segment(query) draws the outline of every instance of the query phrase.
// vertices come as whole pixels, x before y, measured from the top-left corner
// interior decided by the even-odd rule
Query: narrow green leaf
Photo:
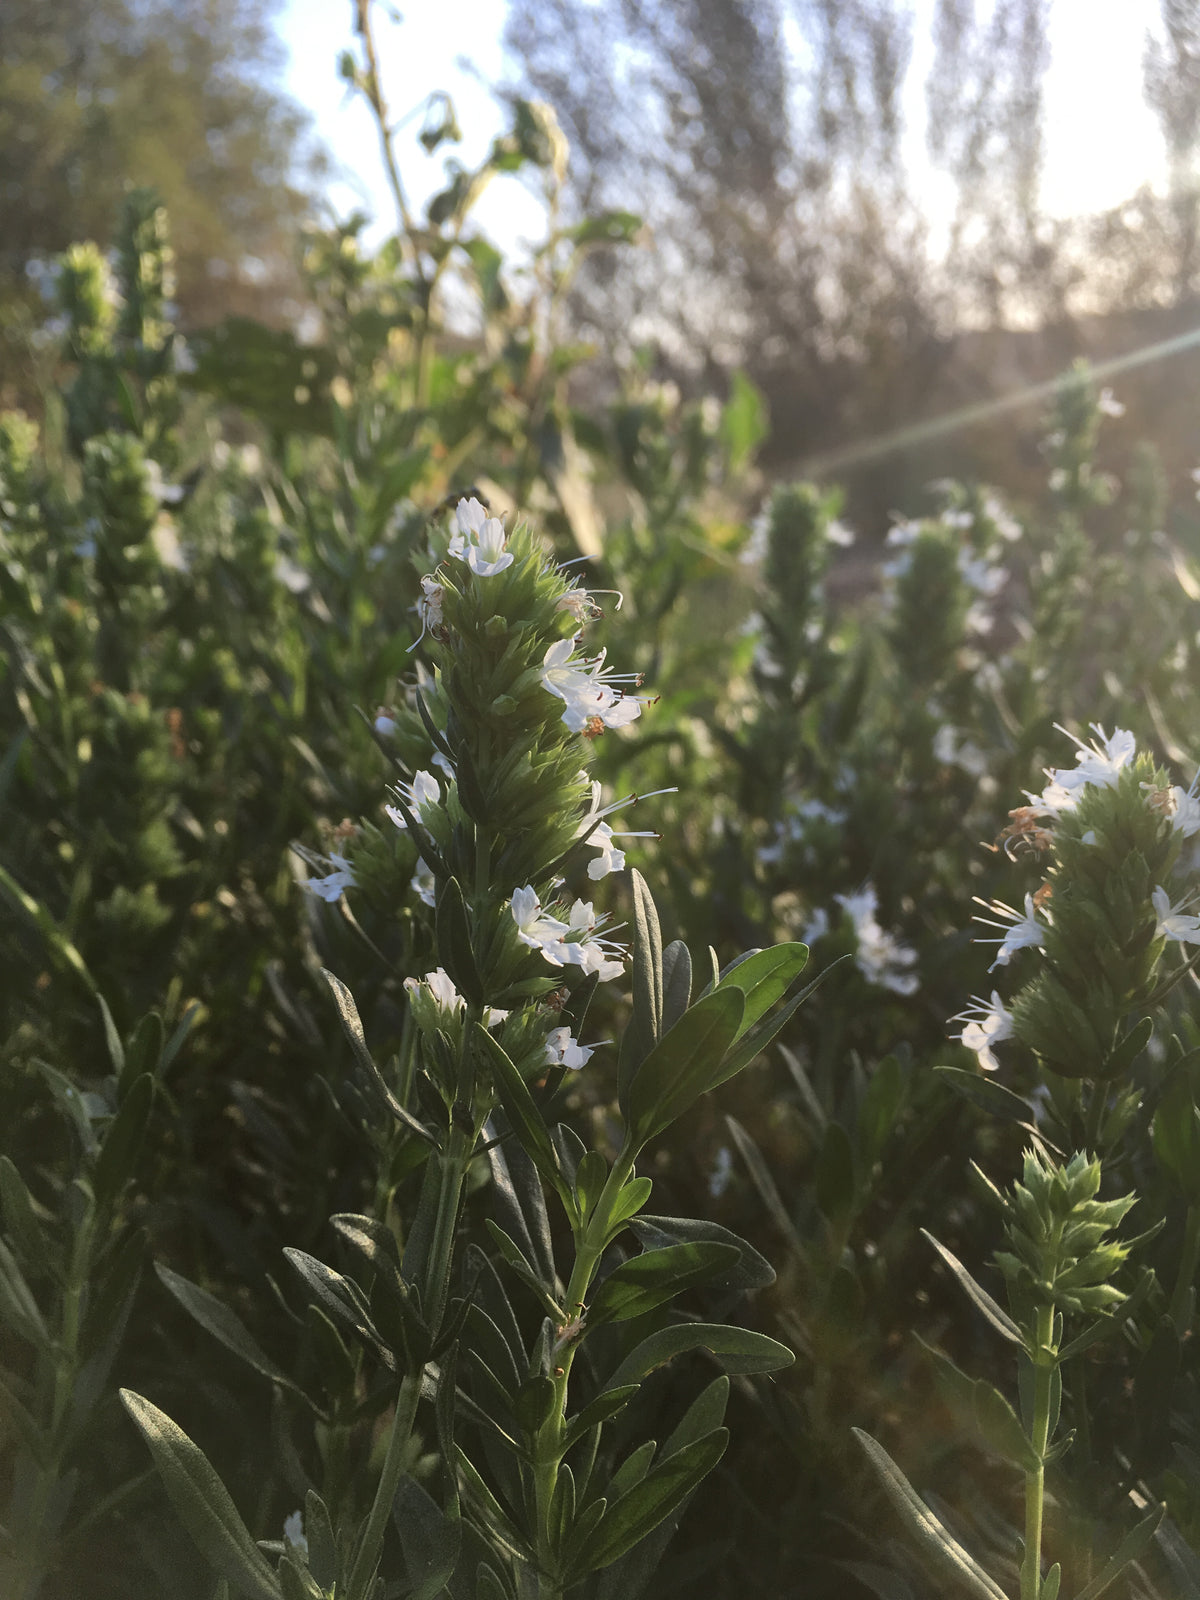
[[[1060,1563],[1055,1562],[1048,1571],[1041,1585],[1039,1600],[1057,1600],[1061,1583],[1062,1571]]]
[[[32,1197],[16,1167],[7,1155],[0,1155],[0,1206],[9,1235],[23,1259],[25,1266],[39,1272],[47,1267],[47,1242],[36,1214]]]
[[[576,1577],[611,1564],[648,1534],[684,1500],[718,1463],[728,1442],[728,1431],[722,1428],[702,1439],[681,1449],[657,1465],[637,1484],[611,1502],[591,1537],[570,1563],[572,1576]]]
[[[634,1139],[643,1144],[669,1126],[705,1091],[721,1080],[721,1062],[739,1030],[746,1002],[740,989],[720,989],[695,1004],[662,1038],[638,1068],[628,1095],[628,1120]]]
[[[1122,1540],[1097,1577],[1075,1596],[1075,1600],[1097,1600],[1122,1572],[1148,1548],[1166,1514],[1166,1504],[1158,1504]]]
[[[5,1243],[0,1239],[0,1316],[17,1335],[41,1351],[50,1347],[50,1337],[38,1305],[14,1256]]]
[[[116,1116],[106,1130],[94,1171],[93,1180],[97,1198],[102,1204],[114,1201],[134,1174],[138,1157],[143,1143],[155,1092],[155,1080],[150,1073],[143,1073],[130,1088]]]
[[[916,1493],[907,1479],[883,1448],[870,1435],[855,1426],[852,1430],[868,1457],[889,1499],[922,1548],[950,1571],[969,1592],[980,1600],[1008,1600],[1004,1592],[957,1541]]]
[[[397,1099],[385,1081],[366,1044],[363,1026],[352,993],[345,984],[327,969],[321,967],[321,973],[327,982],[333,995],[343,1030],[357,1064],[381,1098],[394,1119],[431,1146],[436,1146],[436,1139]]]
[[[631,1178],[617,1197],[613,1207],[608,1238],[610,1242],[625,1224],[638,1213],[650,1197],[653,1187],[652,1179],[644,1176]]]
[[[740,1260],[740,1252],[734,1244],[694,1241],[649,1250],[617,1267],[602,1283],[587,1308],[588,1325],[627,1320],[642,1315],[691,1288],[734,1269]]]
[[[473,1027],[476,1042],[491,1062],[496,1088],[510,1123],[541,1176],[554,1187],[566,1204],[569,1191],[560,1171],[550,1135],[525,1082],[501,1045],[484,1027],[477,1023]]]
[[[124,1389],[119,1392],[124,1405],[146,1441],[172,1503],[196,1545],[219,1574],[250,1600],[282,1600],[279,1584],[240,1517],[227,1491],[203,1453],[169,1417],[137,1393]]]
[[[78,950],[59,928],[49,913],[31,896],[22,887],[4,867],[0,865],[0,886],[34,924],[52,955],[80,978],[89,991],[98,997],[97,985]]]
[[[1005,1338],[1023,1348],[1025,1341],[1020,1329],[998,1304],[974,1279],[958,1259],[923,1227],[921,1233],[935,1249],[949,1268],[967,1295],[990,1323]]]
[[[724,1370],[731,1373],[754,1373],[780,1370],[794,1364],[794,1355],[786,1346],[758,1332],[725,1324],[683,1323],[665,1328],[643,1340],[618,1366],[606,1381],[606,1391],[639,1381],[651,1371],[681,1354],[697,1350],[708,1350]]]
[[[673,1026],[688,1008],[691,999],[692,973],[691,955],[683,941],[676,940],[667,946],[663,953],[663,1009],[662,1026],[664,1031]]]
[[[608,1420],[622,1410],[638,1391],[640,1385],[635,1383],[616,1388],[606,1389],[574,1417],[568,1420],[562,1447],[564,1455],[594,1427]]]
[[[407,1475],[401,1479],[392,1505],[392,1519],[400,1539],[409,1585],[405,1590],[406,1600],[432,1600],[441,1595],[457,1564],[462,1542],[461,1518],[454,1512],[448,1515],[419,1483]]]
[[[125,1055],[124,1048],[109,1007],[103,995],[97,992],[96,998],[102,1013],[106,1044],[114,1076],[120,1079],[125,1065]]]
[[[195,1321],[229,1350],[262,1376],[284,1388],[299,1392],[293,1381],[266,1355],[234,1312],[216,1297],[157,1261],[154,1265],[157,1276],[171,1295]]]
[[[796,1227],[784,1203],[761,1151],[748,1132],[734,1117],[727,1115],[725,1120],[733,1141],[746,1164],[757,1192],[772,1219],[798,1257],[804,1261],[806,1252]]]
[[[663,954],[659,922],[653,899],[640,873],[633,869],[631,876],[634,906],[633,981],[633,1014],[622,1038],[618,1060],[618,1097],[622,1111],[627,1111],[631,1088],[639,1068],[658,1043],[663,1031]]]
[[[973,1384],[973,1405],[976,1422],[983,1437],[992,1450],[1025,1472],[1036,1472],[1041,1463],[1013,1407],[1003,1395],[984,1379],[980,1378]]]
[[[732,986],[741,989],[746,997],[746,1006],[738,1037],[742,1036],[780,1000],[807,965],[810,950],[803,943],[782,943],[775,946],[751,952],[730,966],[721,977],[718,989]]]
[[[1034,1114],[1031,1105],[994,1078],[979,1072],[950,1065],[936,1065],[933,1071],[964,1099],[987,1114],[1024,1126],[1034,1122]]]
[[[470,929],[462,890],[456,878],[451,877],[441,885],[435,912],[435,941],[440,962],[466,1000],[475,1005],[481,1005],[484,998],[483,986],[472,945]]]
[[[749,1292],[770,1286],[775,1280],[775,1271],[768,1261],[754,1248],[732,1231],[714,1223],[698,1219],[665,1217],[641,1214],[631,1222],[632,1230],[646,1250],[657,1250],[669,1245],[691,1242],[706,1241],[734,1247],[738,1253],[738,1262],[729,1270],[719,1274],[711,1281],[714,1289],[730,1292]]]

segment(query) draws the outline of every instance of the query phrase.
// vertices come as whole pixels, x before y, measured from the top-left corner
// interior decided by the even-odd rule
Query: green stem
[[[567,1391],[577,1345],[576,1341],[565,1345],[553,1374],[556,1396],[552,1412],[534,1440],[534,1481],[538,1564],[538,1600],[560,1600],[563,1588],[554,1573],[554,1553],[551,1547],[550,1515],[562,1460]],[[565,1310],[569,1319],[581,1315],[591,1283],[611,1233],[613,1207],[631,1174],[638,1151],[628,1140],[611,1169],[603,1190],[587,1222],[576,1230],[576,1255],[566,1294]]]
[[[365,1600],[374,1579],[388,1519],[402,1472],[406,1452],[415,1420],[422,1382],[422,1371],[405,1375],[397,1398],[386,1455],[372,1506],[348,1584],[348,1600]]]
[[[1188,1206],[1184,1237],[1176,1281],[1170,1302],[1169,1313],[1177,1331],[1181,1337],[1187,1332],[1191,1320],[1189,1298],[1194,1283],[1200,1255],[1200,1205],[1193,1203]]]
[[[1036,1469],[1027,1471],[1025,1478],[1025,1549],[1020,1574],[1020,1600],[1039,1600],[1041,1585],[1041,1551],[1044,1503],[1045,1473],[1044,1459],[1048,1447],[1052,1383],[1055,1367],[1053,1357],[1048,1364],[1043,1352],[1052,1347],[1054,1328],[1054,1309],[1052,1303],[1037,1307],[1037,1348],[1034,1369],[1033,1423],[1030,1442],[1039,1461]]]

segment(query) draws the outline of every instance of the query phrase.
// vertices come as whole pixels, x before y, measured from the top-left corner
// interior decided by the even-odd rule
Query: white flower
[[[830,926],[829,915],[827,910],[823,908],[816,908],[812,913],[801,934],[802,942],[810,946],[828,934]]]
[[[443,624],[443,604],[444,586],[428,574],[420,579],[422,593],[414,605],[422,625],[421,635],[408,647],[409,651],[416,648],[428,631],[440,628]]]
[[[336,853],[331,853],[328,859],[332,862],[337,870],[324,878],[307,880],[303,887],[331,904],[338,900],[346,888],[356,886],[357,882],[351,864],[347,858]]]
[[[422,985],[428,988],[439,1007],[452,1013],[465,1008],[466,1003],[443,968],[440,966],[420,980],[411,977],[404,979],[404,988],[414,995]]]
[[[1022,535],[1022,528],[995,494],[989,492],[984,495],[982,505],[983,514],[992,524],[1001,538],[1009,542],[1019,539]]]
[[[301,1510],[296,1510],[285,1519],[283,1531],[285,1542],[293,1547],[297,1548],[307,1555],[308,1551],[308,1542],[303,1530],[303,1519]]]
[[[636,793],[601,809],[601,784],[593,781],[591,785],[590,810],[580,821],[576,833],[577,837],[587,836],[585,842],[589,847],[600,851],[599,857],[588,864],[588,876],[594,881],[599,881],[610,873],[623,870],[625,865],[625,852],[612,843],[615,837],[659,837],[651,830],[639,831],[623,830],[617,834],[603,818],[639,799]],[[654,793],[672,792],[665,789]]]
[[[1184,943],[1200,943],[1200,916],[1185,913],[1184,907],[1191,902],[1192,897],[1186,897],[1175,903],[1171,902],[1166,889],[1160,886],[1154,889],[1151,899],[1156,915],[1155,936]]]
[[[1125,408],[1124,404],[1116,400],[1111,389],[1106,387],[1101,390],[1097,400],[1097,407],[1101,414],[1114,418],[1119,418],[1125,414]]]
[[[301,594],[311,586],[311,579],[308,573],[291,558],[282,554],[277,557],[275,568],[275,576],[294,594]]]
[[[860,892],[849,895],[834,895],[835,899],[850,916],[858,942],[855,963],[866,980],[902,995],[908,995],[917,991],[919,980],[915,974],[901,970],[916,963],[918,953],[884,930],[876,919],[877,895],[873,885],[867,884]]]
[[[398,728],[398,724],[386,708],[380,707],[373,723],[374,730],[380,737],[387,738],[394,736]]]
[[[1171,818],[1172,828],[1185,838],[1189,838],[1200,830],[1200,771],[1187,791],[1180,786],[1172,786],[1170,792],[1173,803]]]
[[[935,759],[944,765],[956,766],[968,774],[978,779],[984,776],[987,770],[987,757],[980,748],[965,738],[960,742],[959,732],[951,724],[944,724],[938,730],[933,742],[933,752]]]
[[[416,773],[411,785],[402,783],[398,786],[399,792],[411,812],[420,820],[425,820],[423,808],[440,804],[441,792],[437,780],[426,770],[422,769]],[[403,815],[395,806],[385,805],[384,811],[398,829],[406,832],[407,826]]]
[[[1007,582],[1010,575],[1006,568],[991,565],[985,557],[976,556],[968,546],[960,550],[957,560],[958,569],[965,582],[979,594],[988,598],[994,597]]]
[[[640,716],[641,701],[617,686],[624,683],[641,684],[640,674],[616,674],[603,666],[605,655],[603,649],[595,658],[575,657],[577,637],[556,641],[546,650],[540,675],[543,688],[564,702],[563,722],[574,732],[598,733],[604,729],[625,726]]]
[[[573,1070],[579,1070],[587,1063],[593,1052],[593,1047],[583,1047],[572,1036],[568,1027],[562,1026],[550,1030],[545,1042],[546,1064],[551,1067],[561,1066]]]
[[[961,1034],[955,1035],[966,1047],[976,1053],[980,1066],[987,1072],[997,1071],[999,1064],[991,1050],[993,1045],[1014,1036],[1013,1017],[1006,1009],[997,992],[993,990],[990,1002],[972,995],[972,1004],[961,1013],[949,1020],[965,1022]]]
[[[989,970],[1008,964],[1016,950],[1029,947],[1040,947],[1044,945],[1045,924],[1039,921],[1032,894],[1027,893],[1024,898],[1024,912],[1018,911],[1002,901],[988,902],[975,895],[974,901],[997,915],[1002,921],[976,916],[972,919],[981,924],[1001,929],[1005,932],[1002,940],[980,939],[973,942],[993,943],[999,946],[997,955]]]
[[[834,519],[827,524],[825,531],[825,536],[830,543],[843,548],[851,547],[857,538],[854,531],[838,519]]]
[[[886,537],[885,543],[890,546],[906,546],[915,541],[920,534],[922,525],[919,520],[910,520],[900,518],[890,528]]]
[[[435,894],[436,881],[433,871],[422,859],[418,858],[414,874],[409,885],[422,902],[432,908],[436,905]]]
[[[543,913],[540,901],[531,886],[514,889],[510,902],[510,909],[521,941],[532,948],[544,951],[547,945],[557,945],[569,930],[567,924]],[[557,966],[563,963],[556,961]]]

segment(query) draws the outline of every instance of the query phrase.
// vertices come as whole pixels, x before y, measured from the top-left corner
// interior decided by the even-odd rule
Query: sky
[[[1068,216],[1114,206],[1147,180],[1162,188],[1165,172],[1157,123],[1142,99],[1141,74],[1146,29],[1157,22],[1159,0],[1050,0],[1051,63],[1045,83],[1046,145],[1042,197],[1051,215]],[[483,157],[491,138],[505,126],[505,115],[486,87],[507,74],[502,40],[506,0],[412,0],[400,25],[388,24],[377,7],[378,42],[386,90],[394,119],[416,109],[433,89],[449,90],[465,137],[456,154],[469,166]],[[353,45],[351,0],[288,0],[280,14],[281,35],[290,55],[285,87],[313,115],[316,132],[344,172],[328,191],[332,206],[342,216],[358,206],[379,219],[368,237],[378,240],[390,231],[394,208],[386,185],[373,121],[337,76],[338,53]],[[929,20],[934,0],[916,0],[915,52],[910,76],[908,153],[935,226],[950,202],[949,182],[927,165],[922,142],[923,87],[932,53]],[[535,197],[518,181],[501,179],[485,194],[476,215],[482,228],[507,252],[539,234],[540,210]],[[420,112],[397,142],[401,168],[413,198],[422,202],[441,186],[443,154],[427,159],[416,143]]]

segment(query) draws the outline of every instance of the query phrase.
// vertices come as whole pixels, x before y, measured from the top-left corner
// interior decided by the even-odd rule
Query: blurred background
[[[446,142],[428,138],[431,122],[450,110],[456,161],[477,163],[521,94],[551,102],[572,148],[567,203],[580,216],[617,206],[644,219],[637,249],[593,253],[570,294],[571,328],[596,351],[574,382],[601,390],[637,349],[686,394],[717,391],[741,368],[766,396],[773,428],[763,461],[772,475],[835,467],[863,532],[883,531],[888,511],[949,468],[1022,487],[1040,470],[1030,407],[963,430],[963,408],[1046,381],[1080,355],[1098,363],[1176,338],[1190,328],[1200,269],[1200,6],[1184,0],[460,0],[377,16],[377,48],[406,185],[417,208],[445,183]],[[76,239],[107,243],[128,186],[151,183],[167,203],[177,258],[179,319],[185,333],[242,313],[316,337],[297,262],[300,225],[363,211],[375,247],[397,226],[372,111],[345,79],[355,20],[353,0],[64,0],[49,13],[37,0],[8,0],[0,15],[0,330],[0,393],[29,403],[29,336],[42,320],[52,257]],[[1185,349],[1132,368],[1122,387],[1134,435],[1154,433],[1170,476],[1186,474],[1197,357]],[[472,220],[510,259],[544,228],[542,189],[501,184],[483,197]],[[912,449],[879,451],[896,426],[950,416],[954,425]]]

